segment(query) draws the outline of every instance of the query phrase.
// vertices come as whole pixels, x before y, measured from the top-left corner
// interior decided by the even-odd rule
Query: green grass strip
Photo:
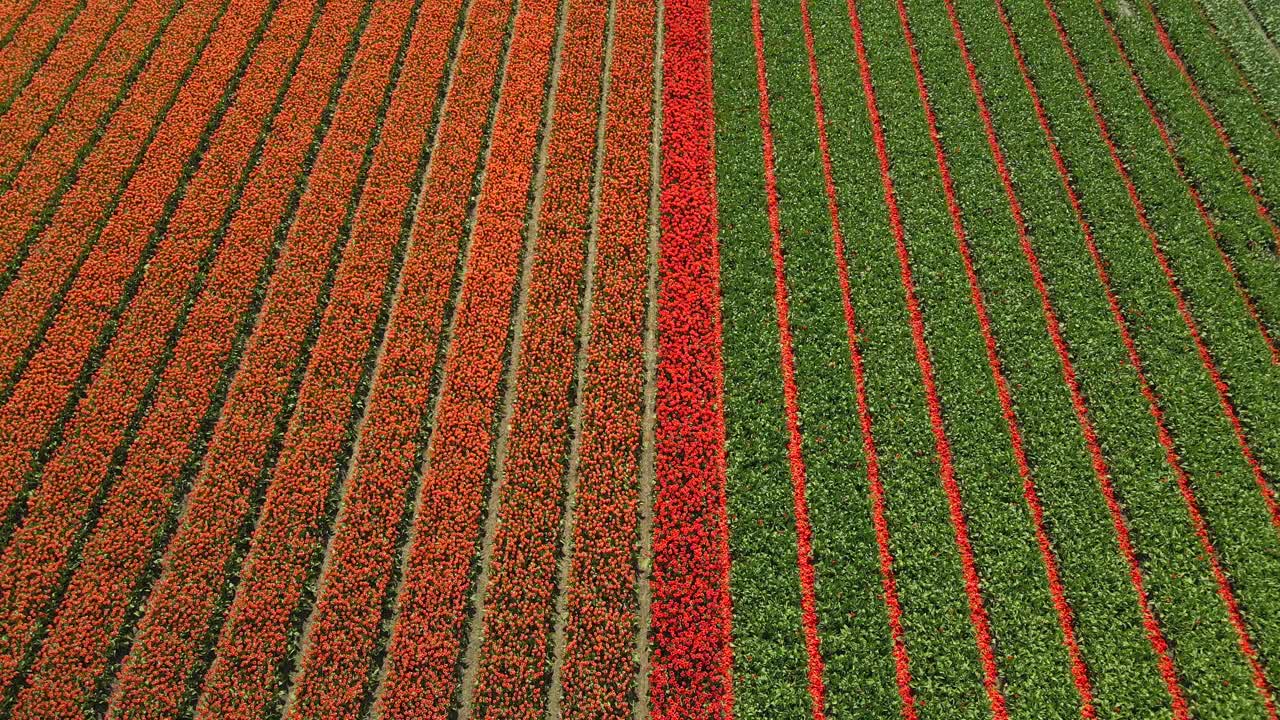
[[[1273,579],[1280,576],[1280,539],[1272,527],[1254,479],[1221,411],[1216,393],[1185,355],[1176,359],[1178,367],[1168,360],[1149,363],[1149,373],[1165,401],[1164,406],[1186,467],[1192,475],[1213,536],[1244,604],[1246,616],[1264,655],[1272,660],[1272,684],[1280,678],[1280,667],[1273,663],[1280,655],[1280,591]],[[1065,2],[1061,4],[1064,22],[1079,21],[1079,32],[1072,36],[1082,54],[1092,43],[1088,37],[1101,28],[1083,21],[1097,18],[1096,13],[1081,13],[1075,18],[1076,2]],[[1122,90],[1118,82],[1098,85],[1103,99]],[[1105,54],[1097,63],[1105,63]]]
[[[1280,7],[1266,0],[1242,0],[1261,26],[1265,37],[1260,39],[1274,46],[1280,41]]]
[[[959,199],[967,222],[976,269],[987,296],[992,321],[1032,471],[1046,515],[1046,523],[1062,572],[1067,598],[1076,614],[1076,628],[1093,684],[1099,712],[1108,717],[1108,708],[1142,708],[1165,702],[1150,647],[1139,628],[1136,600],[1062,374],[1029,269],[1018,243],[1017,230],[984,135],[984,127],[943,7],[912,1],[911,8],[927,80],[937,109],[941,134],[952,163]],[[1066,248],[1077,249],[1079,272],[1069,285],[1051,284],[1050,299],[1061,320],[1074,321],[1066,299],[1073,296],[1085,305],[1089,334],[1112,332],[1101,290],[1091,276],[1078,228],[1065,205],[1054,169],[1028,102],[1027,109],[1013,111],[1023,125],[1010,134],[1020,147],[1006,147],[1013,169],[1025,171],[1028,181],[1019,196],[1029,217]],[[999,114],[1008,99],[1017,98],[1022,86],[997,26],[966,29],[980,71],[988,64],[1001,75],[983,78],[990,108]],[[1050,270],[1051,253],[1040,253],[1044,269]],[[1053,202],[1060,203],[1044,218],[1043,207]],[[1134,674],[1134,667],[1152,668],[1151,674]],[[1031,241],[1038,251],[1045,241],[1034,235]]]

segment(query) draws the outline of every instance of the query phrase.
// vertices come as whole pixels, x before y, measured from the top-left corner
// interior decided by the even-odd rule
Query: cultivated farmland
[[[0,720],[743,718],[1280,720],[1280,6],[1261,0],[0,0]]]

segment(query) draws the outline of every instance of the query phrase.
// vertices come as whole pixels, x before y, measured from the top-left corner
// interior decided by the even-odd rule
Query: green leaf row
[[[1246,166],[1262,172],[1280,167],[1280,129],[1275,124],[1280,110],[1271,99],[1277,97],[1275,81],[1254,74],[1247,76],[1247,87],[1232,67],[1229,53],[1205,27],[1205,16],[1190,3],[1165,0],[1127,0],[1144,26],[1153,26],[1152,8],[1167,32],[1171,43],[1210,103],[1214,107]],[[1280,179],[1272,176],[1271,183],[1261,182],[1260,189],[1273,208],[1280,206]],[[1261,42],[1250,25],[1228,28],[1245,34],[1251,46],[1260,47]],[[1280,63],[1280,58],[1273,58],[1273,63]]]
[[[1193,707],[1213,716],[1252,717],[1260,710],[1258,697],[1191,529],[1183,500],[1177,493],[1132,369],[1126,368],[1116,328],[1107,328],[1096,279],[1089,284],[1089,264],[1078,232],[1043,224],[1070,215],[1061,193],[1042,193],[1051,176],[1027,177],[1027,171],[1045,167],[1043,134],[1035,142],[1035,113],[1010,66],[1007,44],[993,8],[965,0],[962,12],[993,109],[1052,285],[1088,288],[1088,295],[1067,294],[1060,303],[1067,336],[1142,560],[1156,613],[1173,647],[1174,660]],[[1042,2],[1022,0],[1008,4],[1021,44],[1098,242],[1147,371],[1171,419],[1199,425],[1173,429],[1175,438],[1197,448],[1179,447],[1182,454],[1228,460],[1225,449],[1233,440],[1212,395],[1212,391],[1163,277],[1101,138]],[[1199,485],[1222,482],[1219,476],[1183,458]],[[1091,613],[1080,611],[1081,635],[1088,654],[1088,627],[1095,619]],[[1030,161],[1025,152],[1040,154],[1042,160]],[[1109,42],[1104,34],[1095,41]]]
[[[727,496],[730,532],[735,715],[742,720],[779,717],[806,717],[810,712],[801,621],[795,526],[786,448],[779,338],[773,302],[773,274],[767,221],[750,0],[716,0],[711,4],[716,128],[716,156],[721,277],[723,299]]]
[[[1193,5],[1205,25],[1204,29],[1221,48],[1227,64],[1236,66],[1232,70],[1238,70],[1237,76],[1257,87],[1275,87],[1280,80],[1280,53],[1274,52],[1263,43],[1258,42],[1257,29],[1237,0],[1199,0]],[[1265,113],[1273,122],[1280,112],[1280,94],[1267,93],[1256,98]]]
[[[1243,284],[1255,298],[1260,314],[1275,338],[1280,326],[1280,281],[1275,272],[1273,226],[1260,216],[1259,205],[1251,195],[1242,172],[1264,184],[1277,168],[1256,168],[1240,166],[1232,154],[1235,146],[1219,137],[1213,124],[1219,113],[1212,109],[1212,117],[1200,106],[1192,89],[1160,44],[1149,16],[1126,11],[1124,4],[1111,0],[1063,3],[1064,22],[1072,23],[1071,17],[1078,16],[1086,34],[1100,33],[1105,40],[1107,30],[1097,8],[1104,8],[1107,21],[1116,32],[1141,81],[1142,86],[1172,138],[1182,170],[1200,194],[1214,223],[1219,241],[1237,267]],[[1100,63],[1120,63],[1124,60],[1101,47]],[[1079,49],[1087,54],[1088,48],[1081,42]],[[1271,222],[1278,222],[1273,212]]]

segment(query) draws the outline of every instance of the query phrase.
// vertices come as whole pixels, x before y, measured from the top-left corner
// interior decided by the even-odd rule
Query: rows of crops
[[[1280,537],[1277,491],[1277,331],[1275,189],[1277,130],[1267,106],[1276,89],[1265,34],[1245,38],[1249,55],[1223,40],[1221,26],[1266,4],[1111,0],[746,0],[711,4],[723,293],[734,704],[738,716],[1069,717],[1276,717],[1280,631],[1275,615]]]
[[[995,718],[1280,718],[1280,13],[1255,0],[0,0],[0,718]]]
[[[652,264],[658,8],[654,3],[510,0],[87,0],[77,3],[5,3],[3,23],[4,100],[3,453],[0,712],[6,717],[406,717],[487,716],[617,716],[645,706],[634,681],[647,661],[647,560],[652,477],[643,449],[652,433]]]

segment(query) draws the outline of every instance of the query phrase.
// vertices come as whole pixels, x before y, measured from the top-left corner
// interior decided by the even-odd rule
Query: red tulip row
[[[257,526],[238,591],[205,686],[201,717],[258,717],[271,710],[281,692],[281,667],[297,654],[294,621],[311,610],[303,596],[331,534],[333,516],[324,510],[335,506],[345,471],[357,408],[363,406],[380,318],[385,318],[407,238],[406,218],[410,215],[422,164],[408,160],[422,157],[435,103],[443,74],[460,4],[447,0],[443,2],[406,2],[396,10],[397,26],[406,27],[398,51],[382,61],[393,71],[389,93],[383,101],[381,130],[352,225],[344,260],[332,287],[330,304],[319,326],[319,335]],[[314,701],[314,692],[328,690],[325,680],[354,691],[341,700],[353,704],[337,717],[358,713],[366,673],[356,672],[320,678],[321,685],[297,681],[294,695],[299,702]]]
[[[311,340],[307,337],[323,308],[321,296],[343,250],[340,234],[347,203],[334,200],[353,196],[365,146],[372,142],[379,99],[385,95],[391,63],[405,30],[407,10],[394,5],[339,2],[332,11],[341,26],[314,38],[311,45],[320,53],[299,69],[311,78],[291,115],[311,126],[322,116],[321,128],[308,150],[295,134],[293,148],[283,145],[277,150],[292,176],[301,160],[313,164],[297,211],[283,222],[289,231],[268,291],[190,495],[190,501],[166,555],[165,567],[152,592],[109,709],[112,717],[170,717],[181,712],[188,678],[201,673],[210,624],[217,622],[217,605],[237,556],[237,540],[247,521],[252,523],[253,499],[271,461],[273,436]],[[265,215],[243,230],[266,232],[277,218]],[[323,110],[326,96],[332,109]]]
[[[63,178],[63,171],[75,161],[80,144],[71,141],[43,152],[26,165],[0,206],[0,247],[10,259],[21,245],[30,243],[30,255],[0,300],[0,346],[16,349],[0,357],[0,390],[8,391],[23,353],[67,292],[79,264],[98,239],[107,215],[122,201],[125,185],[143,163],[143,154],[156,134],[210,40],[214,25],[227,9],[228,0],[191,0],[169,28],[145,70],[130,87],[128,95],[73,178]],[[8,486],[0,481],[0,508],[7,508],[12,500]],[[175,124],[189,131],[190,122]],[[59,406],[65,396],[52,403]]]
[[[640,455],[645,377],[645,339],[649,248],[650,148],[653,118],[656,5],[652,0],[616,3],[606,114],[592,300],[583,387],[577,491],[567,589],[566,646],[561,676],[562,716],[571,720],[626,716],[637,670],[634,661],[637,615],[637,564]]]
[[[546,168],[523,315],[517,322],[519,347],[513,350],[514,386],[505,449],[497,459],[498,521],[488,565],[473,717],[536,718],[546,713],[558,548],[571,444],[573,392],[578,348],[579,317],[592,223],[592,201],[608,9],[608,0],[573,0],[569,1],[554,93],[555,105],[547,148]]]
[[[1236,151],[1237,147],[1211,105],[1206,100],[1204,95],[1179,52],[1170,39],[1168,33],[1153,4],[1148,0],[1143,0],[1148,16],[1152,19],[1157,36],[1166,54],[1177,68],[1191,94],[1210,123],[1219,141],[1230,160],[1234,169],[1254,201],[1258,215],[1268,226],[1275,240],[1280,244],[1280,229],[1256,186],[1258,180],[1242,166]],[[1103,7],[1099,4],[1099,9],[1111,35],[1127,65],[1132,69],[1132,62],[1117,39],[1114,26]],[[1251,88],[1241,72],[1241,79],[1252,92]],[[1159,124],[1158,116],[1153,109],[1153,116]],[[1145,94],[1139,83],[1139,92]]]
[[[1048,305],[1047,287],[1034,252],[1029,243],[1026,227],[1021,227],[1020,244],[1032,270],[1036,285],[1046,311],[1046,323],[1062,366],[1064,381],[1070,391],[1073,405],[1086,440],[1095,473],[1108,507],[1136,595],[1145,631],[1156,655],[1160,673],[1171,699],[1175,718],[1189,718],[1188,705],[1162,629],[1154,614],[1133,543],[1128,522],[1119,503],[1105,458],[1066,343],[1061,333],[1060,324]],[[1050,126],[1018,40],[1001,0],[997,0],[996,9],[1012,48],[1024,83],[1032,98],[1038,121],[1045,133],[1066,193],[1084,232],[1091,254],[1099,262],[1091,228],[1086,221],[1077,195]],[[1001,175],[1012,207],[1017,208],[1017,201],[1008,178],[1008,169],[1003,169]],[[963,44],[963,34],[949,1],[948,8],[959,44]],[[1107,287],[1113,316],[1120,320],[1119,311],[1104,273],[1101,277]],[[990,144],[993,140],[989,114],[983,113]]]
[[[1203,336],[1200,323],[1192,313],[1185,294],[1156,232],[1148,218],[1147,209],[1112,139],[1110,126],[1103,117],[1101,108],[1087,79],[1059,18],[1050,5],[1046,5],[1065,51],[1091,109],[1101,137],[1121,178],[1138,215],[1138,222],[1146,232],[1157,261],[1178,306],[1178,312],[1192,337],[1205,372],[1212,378],[1222,410],[1230,422],[1236,440],[1267,503],[1276,524],[1280,526],[1280,516],[1268,481],[1245,430],[1229,386]],[[1260,328],[1263,337],[1270,343],[1265,328]]]
[[[662,106],[661,233],[659,248],[658,345],[652,622],[651,713],[656,719],[732,717],[731,604],[728,585],[729,561],[725,479],[722,335],[716,209],[710,13],[707,0],[674,0],[665,6]]]
[[[824,187],[832,231],[832,244],[855,391],[860,434],[865,457],[872,523],[875,533],[882,591],[886,606],[895,663],[895,678],[904,720],[917,720],[917,706],[899,596],[887,515],[886,493],[880,470],[880,456],[873,429],[866,383],[865,363],[859,339],[861,333],[853,306],[847,247],[839,210],[826,112],[818,65],[815,38],[807,0],[801,0],[800,7],[816,126],[823,171]]]
[[[1178,153],[1168,127],[1146,89],[1129,54],[1119,36],[1101,1],[1097,0],[1099,12],[1112,44],[1128,70],[1135,90],[1145,106],[1179,178],[1185,186],[1208,234],[1217,246],[1218,253],[1244,306],[1270,354],[1273,364],[1280,364],[1280,350],[1260,316],[1254,296],[1244,284],[1234,262],[1225,250],[1218,228],[1207,210],[1196,184],[1189,179],[1184,163]],[[1257,214],[1267,225],[1275,240],[1280,240],[1280,233],[1255,186],[1255,180],[1241,165],[1233,150],[1233,145],[1221,124],[1199,93],[1198,88],[1189,74],[1185,74],[1189,88],[1206,114],[1235,170],[1254,201]],[[1166,51],[1184,73],[1185,67],[1169,42],[1162,26],[1156,17],[1157,34],[1165,45]],[[1272,512],[1280,524],[1280,516],[1272,500]],[[1067,41],[1064,32],[1063,41]]]
[[[760,127],[762,140],[763,171],[766,193],[766,208],[770,231],[770,253],[774,271],[774,295],[775,321],[779,332],[780,366],[786,427],[788,432],[787,449],[793,501],[793,513],[796,529],[796,558],[800,589],[801,621],[806,650],[807,682],[811,703],[811,714],[814,720],[826,720],[825,662],[820,648],[813,554],[813,532],[807,496],[808,475],[803,452],[804,443],[799,414],[799,390],[796,379],[795,351],[791,324],[790,295],[787,282],[780,212],[775,148],[772,130],[770,95],[765,54],[762,15],[759,0],[752,0],[752,20]]]
[[[1190,334],[1203,367],[1215,386],[1221,409],[1231,425],[1236,441],[1251,470],[1276,527],[1280,529],[1280,510],[1269,482],[1244,427],[1229,385],[1204,337],[1200,320],[1194,316],[1181,282],[1176,276],[1170,259],[1149,217],[1148,211],[1129,170],[1120,156],[1109,124],[1104,116],[1094,90],[1087,80],[1078,56],[1071,44],[1061,20],[1051,4],[1046,0],[1046,5],[1063,49],[1070,61],[1072,69],[1090,107],[1099,133],[1124,184],[1140,225],[1149,239],[1154,255],[1175,301],[1178,312]],[[1199,197],[1191,185],[1187,184],[1210,234],[1214,236],[1212,224],[1199,205]],[[1258,322],[1258,330],[1269,347],[1271,340],[1264,327]],[[1229,270],[1235,270],[1226,255],[1221,254]],[[1164,127],[1156,118],[1158,127],[1163,133]],[[1246,298],[1246,308],[1252,309]]]
[[[0,592],[14,615],[0,657],[7,671],[13,657],[20,657],[32,632],[53,608],[48,603],[66,563],[74,560],[73,543],[85,518],[98,519],[91,502],[110,476],[114,455],[126,449],[131,418],[150,409],[142,404],[150,384],[165,363],[166,337],[172,333],[193,280],[203,283],[203,273],[224,238],[221,227],[257,139],[265,133],[277,98],[313,21],[313,2],[290,5],[274,18],[237,93],[236,101],[212,140],[207,158],[178,208],[162,248],[150,265],[145,285],[128,310],[87,395],[68,425],[65,441],[46,467],[27,516],[0,561]],[[64,701],[71,690],[46,687],[79,677],[77,663],[46,661],[47,653],[59,654],[56,645],[45,645],[40,672],[26,679],[31,688],[18,707],[19,711],[46,698]],[[79,653],[112,640],[96,620],[85,627],[61,623],[57,629],[70,635],[71,644],[61,649]],[[227,281],[251,289],[264,253],[235,244],[224,249],[237,255],[230,266],[246,274]],[[189,422],[185,433],[172,426],[165,429],[175,446],[186,446],[196,430]],[[127,556],[135,566],[147,558],[148,544],[139,542]],[[100,582],[133,581],[139,568],[121,578],[119,568],[96,579]],[[149,486],[143,492],[154,502],[165,497],[172,484]],[[231,337],[238,314],[228,315],[219,335]],[[147,505],[140,500],[116,510],[142,514]],[[85,633],[98,635],[95,643],[86,643]],[[149,513],[152,517],[163,511],[163,505]],[[216,382],[218,365],[208,378]],[[98,604],[111,602],[109,598],[96,598]],[[127,560],[112,555],[113,563]],[[107,496],[118,503],[126,498]],[[164,515],[152,520],[157,526]]]
[[[5,205],[0,210],[0,264],[16,263],[23,243],[69,171],[93,146],[95,129],[110,118],[128,94],[133,99],[121,112],[151,119],[164,101],[164,93],[154,94],[151,105],[129,91],[136,80],[140,91],[157,78],[173,84],[182,68],[180,52],[190,58],[202,35],[188,23],[207,23],[218,3],[196,1],[173,27],[174,38],[186,38],[188,43],[154,55],[164,66],[143,72],[142,64],[160,45],[160,35],[177,15],[186,0],[136,0],[122,23],[86,76],[73,91],[66,89],[74,80],[51,72],[47,92],[42,77],[35,92],[69,93],[60,100],[67,105],[56,112],[56,122],[45,129],[38,118],[19,106],[12,107],[0,120],[0,132],[5,137],[0,165],[0,188],[7,192]],[[130,156],[125,145],[108,168],[118,173]],[[137,132],[144,133],[152,120],[146,120]],[[202,15],[200,8],[209,7]]]
[[[1259,91],[1258,84],[1251,79],[1251,75],[1242,64],[1242,59],[1237,53],[1237,48],[1223,38],[1223,34],[1230,31],[1219,27],[1211,17],[1203,1],[1191,3],[1199,21],[1199,26],[1211,43],[1218,48],[1223,57],[1223,61],[1230,65],[1240,87],[1249,96],[1253,106],[1261,117],[1269,126],[1272,134],[1280,139],[1280,123],[1273,112],[1272,107]],[[1167,28],[1153,5],[1149,9],[1157,23],[1157,32],[1163,31],[1167,39]],[[1245,33],[1236,40],[1247,45],[1252,43],[1253,33]],[[1174,49],[1175,63],[1183,64],[1182,54]],[[1188,80],[1193,82],[1188,72]],[[1166,48],[1173,48],[1172,44]]]
[[[1015,51],[1024,82],[1033,99],[1039,122],[1048,139],[1064,187],[1084,234],[1086,245],[1102,282],[1110,310],[1124,344],[1129,363],[1137,374],[1141,390],[1156,426],[1158,437],[1174,475],[1205,557],[1209,564],[1241,649],[1253,672],[1253,678],[1272,717],[1276,710],[1268,695],[1267,681],[1248,630],[1240,613],[1239,602],[1227,577],[1220,554],[1211,538],[1190,478],[1180,457],[1166,422],[1160,399],[1148,378],[1103,259],[1095,242],[1092,228],[1083,214],[1080,201],[1058,148],[1035,87],[1029,76],[1014,34],[1009,25],[1002,6],[996,5]],[[1174,668],[1165,651],[1165,642],[1147,607],[1147,599],[1139,578],[1131,545],[1122,519],[1116,514],[1116,524],[1122,548],[1130,565],[1149,634],[1161,660],[1161,669],[1172,697],[1176,716],[1186,716],[1184,692],[1174,676]],[[971,82],[1011,204],[1017,209],[1017,203],[1003,157],[999,150],[989,112],[970,63]],[[1058,333],[1056,320],[1050,316],[1050,329],[1063,360],[1064,375],[1085,425],[1083,405],[1065,345]],[[1039,268],[1033,251],[1024,236],[1023,248],[1038,278]],[[1099,476],[1109,505],[1115,505],[1109,481]],[[964,45],[963,33],[949,5],[958,44]],[[1038,288],[1043,296],[1042,281],[1037,281]],[[1026,227],[1020,227],[1020,233],[1026,236]]]
[[[1277,710],[1270,696],[1269,682],[1239,607],[1239,600],[1222,563],[1221,555],[1211,537],[1190,477],[1178,455],[1175,442],[1165,422],[1160,400],[1145,372],[1135,344],[1125,325],[1117,303],[1113,305],[1113,315],[1119,325],[1130,363],[1138,377],[1143,395],[1148,401],[1150,413],[1156,422],[1159,440],[1165,450],[1168,463],[1172,467],[1196,534],[1213,573],[1219,594],[1238,637],[1238,642],[1253,673],[1253,677],[1270,717],[1275,718]],[[1247,309],[1258,327],[1275,363],[1280,363],[1280,353],[1260,321],[1250,296],[1242,285],[1233,263],[1223,248],[1218,232],[1193,182],[1188,179],[1167,127],[1147,93],[1110,19],[1105,12],[1100,12],[1111,40],[1129,71],[1135,87],[1163,141],[1166,151],[1193,200],[1198,213],[1218,247],[1219,253]],[[1257,463],[1249,462],[1273,526],[1280,528],[1280,508]],[[1240,169],[1235,157],[1231,156],[1249,191],[1254,192],[1252,179]],[[1265,207],[1254,193],[1259,214],[1270,223]],[[1221,127],[1208,107],[1203,106],[1216,128],[1221,132]],[[1107,275],[1099,257],[1098,268],[1103,278]],[[1231,149],[1224,136],[1220,136],[1229,155]],[[1167,41],[1157,18],[1158,33]],[[1246,459],[1251,459],[1246,447]]]
[[[421,491],[422,497],[398,599],[399,617],[389,642],[386,675],[377,710],[385,717],[447,717],[457,683],[456,673],[472,568],[480,534],[480,521],[500,399],[499,384],[524,240],[527,211],[557,23],[558,0],[532,0],[520,3],[511,40],[498,107],[491,134],[488,162],[476,208],[465,278],[459,295]]]
[[[31,69],[31,78],[12,96],[0,98],[0,106],[6,122],[18,122],[24,132],[0,134],[0,177],[8,176],[15,167],[27,145],[50,123],[59,106],[71,95],[78,80],[95,64],[99,55],[132,7],[131,3],[100,2],[89,4],[67,31],[67,41],[59,43],[43,64]]]
[[[7,99],[20,90],[31,69],[36,66],[52,51],[68,25],[74,23],[85,4],[76,0],[51,0],[37,3],[34,10],[24,18],[10,41],[0,49],[0,98]]]
[[[1099,13],[1113,45],[1125,63],[1135,88],[1160,136],[1168,156],[1174,165],[1179,178],[1186,187],[1208,233],[1217,246],[1219,256],[1233,281],[1234,288],[1271,355],[1273,364],[1280,364],[1280,350],[1259,315],[1253,294],[1246,288],[1233,261],[1226,251],[1215,223],[1207,210],[1195,183],[1191,181],[1176,148],[1168,127],[1153,101],[1149,96],[1131,58],[1104,7],[1099,3]],[[1166,52],[1175,60],[1193,94],[1208,118],[1237,173],[1253,198],[1259,217],[1267,224],[1275,238],[1280,239],[1280,229],[1276,226],[1255,187],[1254,178],[1244,170],[1235,154],[1232,150],[1233,146],[1224,129],[1199,92],[1198,87],[1185,68],[1154,13],[1156,22],[1157,33],[1165,45]],[[1280,509],[1259,473],[1257,477],[1275,523],[1280,527]]]
[[[433,371],[439,355],[452,286],[464,244],[469,198],[482,158],[484,137],[514,6],[509,0],[483,0],[471,4],[452,73],[455,78],[445,99],[434,148],[417,207],[409,249],[344,494],[339,519],[328,550],[319,593],[303,643],[305,648],[288,717],[328,717],[357,715],[374,689],[365,683],[377,649],[385,639],[382,622],[415,491],[415,479],[431,404]]]

